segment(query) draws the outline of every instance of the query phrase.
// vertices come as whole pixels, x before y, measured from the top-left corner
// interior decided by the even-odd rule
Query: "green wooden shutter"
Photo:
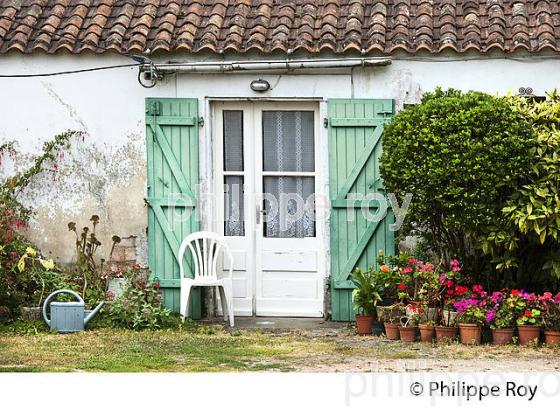
[[[199,230],[197,214],[197,188],[199,180],[198,105],[196,99],[162,98],[147,98],[146,102],[147,162],[148,244],[149,265],[152,279],[160,281],[163,290],[165,306],[178,313],[180,305],[180,278],[177,252],[181,242],[189,234]],[[197,288],[191,298],[191,314],[193,318],[201,318],[201,303],[200,292]],[[186,259],[186,274],[192,276],[191,261]]]
[[[331,99],[328,103],[329,169],[329,185],[331,205],[330,223],[331,251],[331,286],[332,320],[347,321],[354,319],[354,310],[352,304],[352,283],[349,279],[350,272],[358,266],[364,269],[375,263],[379,250],[383,250],[387,254],[394,254],[394,234],[389,228],[389,224],[394,223],[394,216],[390,208],[385,219],[379,222],[369,222],[361,210],[363,205],[361,201],[348,199],[349,194],[365,195],[375,192],[384,193],[382,181],[379,172],[379,160],[382,148],[381,139],[384,125],[394,113],[393,100]]]

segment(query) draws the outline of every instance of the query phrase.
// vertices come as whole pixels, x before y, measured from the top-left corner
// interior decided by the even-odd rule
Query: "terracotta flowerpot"
[[[477,324],[463,323],[459,323],[459,330],[461,343],[469,345],[478,345],[481,343],[482,331],[481,326]]]
[[[355,317],[356,321],[356,330],[358,335],[371,335],[372,333],[372,329],[373,317],[370,315],[359,315],[357,313]]]
[[[420,333],[420,339],[422,342],[426,342],[430,343],[434,340],[435,336],[435,326],[426,324],[421,324],[419,325]]]
[[[532,325],[518,325],[517,328],[519,336],[519,345],[527,345],[534,341],[539,342],[541,330],[540,326]]]
[[[415,342],[418,329],[418,326],[408,326],[404,327],[402,326],[398,326],[401,341],[410,343],[411,342]]]
[[[492,343],[495,345],[504,345],[511,344],[513,339],[515,329],[511,328],[498,328],[496,329],[492,329]]]
[[[384,324],[385,328],[385,332],[387,339],[392,340],[399,340],[400,335],[399,333],[398,324],[394,323],[385,322]]]
[[[551,345],[560,345],[560,331],[555,331],[548,330],[544,331],[545,339],[546,344]]]
[[[437,326],[435,327],[436,341],[439,343],[444,343],[448,341],[452,340],[456,338],[457,332],[458,329],[455,327]]]

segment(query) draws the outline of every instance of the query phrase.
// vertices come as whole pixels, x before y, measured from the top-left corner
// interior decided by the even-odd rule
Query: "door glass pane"
[[[224,208],[225,212],[224,219],[224,236],[245,236],[244,213],[244,205],[243,184],[244,180],[243,176],[224,176],[224,190],[225,204]]]
[[[314,111],[263,111],[263,171],[283,171],[314,172]]]
[[[315,177],[264,177],[264,209],[266,213],[264,217],[264,236],[268,238],[294,238],[315,237],[314,193]]]
[[[223,132],[224,140],[223,144],[224,150],[224,171],[243,171],[243,111],[239,110],[229,110],[227,111],[223,111]]]

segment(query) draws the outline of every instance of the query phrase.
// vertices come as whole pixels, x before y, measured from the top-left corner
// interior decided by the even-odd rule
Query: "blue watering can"
[[[50,326],[51,330],[55,330],[61,333],[67,333],[76,332],[84,330],[85,326],[98,312],[104,304],[102,301],[94,310],[86,310],[84,301],[79,294],[71,290],[59,290],[50,294],[44,302],[42,311],[45,322]],[[54,296],[64,293],[70,294],[78,300],[77,302],[52,302],[50,306],[51,319],[47,318],[47,305]]]

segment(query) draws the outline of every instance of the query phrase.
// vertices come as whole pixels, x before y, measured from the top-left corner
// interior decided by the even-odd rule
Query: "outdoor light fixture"
[[[268,81],[261,79],[257,79],[259,80],[253,80],[250,85],[251,89],[256,92],[265,92],[269,90],[270,88],[270,84]]]

